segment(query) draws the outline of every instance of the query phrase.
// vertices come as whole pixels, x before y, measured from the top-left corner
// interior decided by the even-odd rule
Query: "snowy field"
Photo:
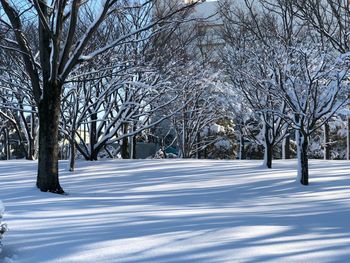
[[[34,186],[36,165],[33,161],[0,161],[0,198],[6,206],[4,221],[10,226],[4,240],[4,249],[0,261],[7,262],[85,262],[123,262],[128,263],[143,262],[167,262],[171,263],[192,262],[332,262],[350,262],[350,163],[346,161],[311,161],[310,186],[305,187],[295,183],[295,161],[277,161],[271,171],[262,169],[257,161],[225,161],[163,160],[79,162],[77,171],[72,174],[67,171],[67,162],[61,162],[61,183],[68,195],[62,196],[38,192]]]

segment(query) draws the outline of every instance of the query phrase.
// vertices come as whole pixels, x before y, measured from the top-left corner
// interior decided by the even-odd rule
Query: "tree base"
[[[40,188],[38,187],[41,192],[48,192],[50,193],[63,195],[65,194],[64,190],[62,188],[54,189],[50,189]]]
[[[307,186],[305,185],[309,185],[309,182],[304,180],[300,180],[300,182],[301,184]]]

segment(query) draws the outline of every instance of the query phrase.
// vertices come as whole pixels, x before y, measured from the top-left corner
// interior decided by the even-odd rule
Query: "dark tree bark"
[[[347,120],[347,157],[346,155],[347,160],[350,160],[350,117],[348,117]]]
[[[28,145],[28,153],[26,159],[29,160],[33,160],[35,159],[34,154],[35,156],[35,152],[34,139],[33,138],[29,138]]]
[[[304,185],[308,185],[309,183],[308,163],[308,137],[301,131],[297,131],[299,134],[299,138],[297,139],[298,155],[298,172],[301,184]]]
[[[308,163],[308,153],[307,155],[308,147],[308,142],[307,138],[304,138],[304,142],[302,143],[301,160],[301,184],[306,185],[310,184],[309,183]]]
[[[200,143],[201,137],[199,131],[196,136],[196,140],[197,148],[200,149]],[[197,150],[196,155],[196,159],[201,159],[201,150]]]
[[[239,137],[239,152],[238,156],[240,160],[242,160],[246,159],[245,147],[244,138],[243,132],[241,131],[239,135],[240,139]]]
[[[326,122],[324,125],[324,159],[326,160],[330,160],[331,158],[331,147],[329,143],[330,138],[329,140],[330,135],[329,132],[330,134],[329,124]]]
[[[90,161],[96,161],[97,159],[98,152],[96,151],[95,146],[97,142],[97,113],[92,113],[94,114],[91,114],[90,137],[90,150],[91,154],[90,157]]]
[[[273,151],[273,145],[269,143],[265,143],[265,147],[264,166],[265,164],[267,168],[271,169],[272,167]]]
[[[74,138],[71,138],[70,141],[70,146],[69,163],[69,170],[70,172],[74,172],[75,168],[75,160],[76,150]]]
[[[57,83],[47,83],[51,87],[46,87],[43,100],[40,101],[39,108],[39,123],[40,127],[39,134],[39,154],[38,167],[37,186],[41,191],[62,194],[64,192],[59,183],[58,172],[58,168],[59,146],[58,142],[59,128],[59,121],[61,97],[61,85]]]
[[[31,115],[31,116],[30,136],[29,137],[29,149],[28,147],[29,158],[27,159],[32,160],[36,159],[35,158],[36,153],[34,152],[36,151],[35,146],[35,138],[36,134],[35,127],[36,123],[35,122],[35,115],[33,112]],[[32,107],[32,110],[35,111],[35,107]]]
[[[121,155],[123,159],[129,159],[130,157],[129,150],[128,137],[124,137],[122,140],[121,148],[120,153],[121,151]],[[128,129],[128,125],[126,122],[123,126],[123,133],[126,134]]]
[[[283,159],[289,159],[291,158],[290,145],[290,135],[287,135],[283,141],[282,143],[283,143],[282,151],[283,151],[282,155]]]
[[[270,131],[269,128],[265,126],[264,138],[265,142],[264,147],[265,147],[264,151],[264,164],[267,168],[271,169],[272,168],[273,150],[273,145],[270,141],[269,135]]]
[[[85,30],[79,27],[80,15],[79,10],[85,1],[76,0],[68,1],[56,1],[53,9],[47,0],[29,1],[31,8],[22,13],[18,12],[19,1],[0,0],[1,5],[6,17],[0,22],[10,25],[15,39],[10,41],[16,42],[15,48],[22,57],[26,73],[30,79],[33,96],[37,105],[39,113],[39,149],[37,187],[42,191],[57,193],[63,193],[58,178],[58,158],[59,154],[58,139],[58,128],[60,113],[61,93],[62,85],[75,66],[90,60],[120,44],[130,40],[133,36],[143,31],[150,30],[164,20],[196,4],[187,5],[182,8],[171,10],[163,17],[151,22],[133,33],[119,36],[107,45],[98,47],[94,50],[90,50],[89,55],[82,56],[99,28],[109,15],[113,14],[116,7],[117,0],[110,0],[102,1],[101,12],[96,12],[95,19]],[[34,16],[38,18],[38,29],[39,37],[37,43],[30,43],[22,27],[23,22],[28,23],[25,12],[29,10],[34,12]],[[91,159],[95,160],[99,149],[91,152]],[[31,50],[32,45],[40,44],[38,50]],[[64,12],[69,5],[70,12]],[[40,59],[37,59],[36,53],[40,54]]]
[[[9,155],[11,155],[10,150],[9,133],[9,132],[7,128],[6,127],[3,131],[4,137],[4,142],[5,158],[6,160],[10,160],[11,156]]]
[[[131,139],[132,143],[131,144],[132,149],[131,150],[131,159],[136,159],[136,136],[132,136]]]

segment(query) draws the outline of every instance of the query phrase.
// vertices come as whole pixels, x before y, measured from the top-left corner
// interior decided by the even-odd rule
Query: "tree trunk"
[[[273,146],[270,142],[270,140],[269,136],[270,130],[267,126],[268,125],[264,124],[264,161],[264,166],[265,166],[270,169],[272,168]]]
[[[131,147],[130,152],[130,158],[132,159],[136,159],[136,135],[132,135],[130,139],[131,140],[130,149]],[[132,132],[135,132],[136,130],[136,124],[134,123],[132,127]]]
[[[38,170],[37,182],[36,184],[39,189],[44,192],[49,192],[61,194],[64,192],[59,183],[58,170],[58,165],[59,149],[58,142],[59,126],[61,86],[55,83],[47,83],[48,87],[44,87],[44,98],[40,101],[38,109],[39,109],[39,147]]]
[[[200,132],[197,132],[196,139],[197,150],[198,149],[196,152],[196,159],[201,159],[201,155],[200,144],[201,137],[200,139]]]
[[[329,134],[330,130],[329,132],[329,124],[326,122],[324,125],[324,160],[330,160],[331,158],[331,150],[329,142],[329,136],[330,138]]]
[[[350,160],[350,116],[348,116],[347,121],[347,157],[346,155],[347,160]]]
[[[30,160],[35,160],[35,140],[35,114],[33,113],[31,114],[30,123],[30,133],[28,145],[28,154],[27,159]],[[35,109],[33,106],[32,108],[33,112]]]
[[[132,156],[131,154],[132,159],[136,159],[137,152],[136,151],[136,144],[137,144],[136,140],[136,136],[132,136]]]
[[[34,150],[35,152],[34,144],[34,140],[31,138],[30,137],[28,144],[28,151],[27,158],[28,160],[32,160],[36,159],[34,157]]]
[[[120,150],[122,159],[128,159],[130,158],[128,146],[129,146],[128,143],[128,137],[124,137],[122,140],[122,142]],[[123,134],[126,134],[128,129],[128,124],[126,123],[124,124],[123,125]]]
[[[308,147],[308,137],[300,131],[297,130],[296,133],[297,146],[298,156],[298,178],[300,181],[302,185],[308,185],[309,183],[308,162],[308,153],[307,155]]]
[[[264,150],[264,166],[265,166],[270,169],[272,168],[273,151],[273,145],[269,143],[265,143]]]
[[[239,160],[242,160],[246,159],[245,148],[244,141],[244,137],[243,132],[244,131],[240,130],[239,135],[239,152],[238,156]]]
[[[291,157],[290,150],[290,135],[288,135],[283,139],[282,144],[282,158],[283,160],[288,159],[292,158]]]
[[[70,172],[74,172],[75,168],[75,160],[76,150],[75,145],[74,136],[73,134],[70,140],[70,146],[69,163],[69,170]]]
[[[91,114],[91,118],[90,135],[90,161],[96,161],[97,159],[98,152],[96,151],[95,146],[97,142],[97,112],[96,114],[95,112]]]
[[[5,158],[6,160],[10,160],[11,158],[9,138],[9,132],[7,128],[5,128],[4,131],[4,142]]]
[[[186,142],[187,134],[186,114],[185,109],[184,108],[182,114],[183,121],[182,119],[182,158],[188,158],[188,151]],[[210,129],[208,129],[208,138],[210,135]]]

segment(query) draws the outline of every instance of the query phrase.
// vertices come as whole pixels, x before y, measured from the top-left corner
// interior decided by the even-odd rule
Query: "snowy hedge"
[[[1,220],[5,210],[3,203],[0,200],[0,254],[2,249],[1,240],[2,238],[4,233],[6,232],[7,228],[5,224],[1,224]]]

